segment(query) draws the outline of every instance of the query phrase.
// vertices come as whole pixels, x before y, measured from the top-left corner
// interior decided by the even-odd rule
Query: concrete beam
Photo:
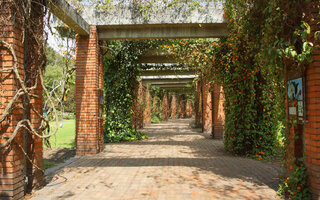
[[[143,55],[139,58],[138,63],[146,64],[147,63],[177,63],[177,60],[174,55]]]
[[[226,36],[228,32],[226,24],[200,24],[157,24],[149,25],[151,24],[137,25],[128,25],[118,26],[120,25],[98,27],[99,33],[99,39],[102,40],[130,39],[156,39],[187,38],[216,38]]]
[[[149,85],[147,84],[154,85],[165,85],[172,84],[170,85],[175,84],[192,84],[193,80],[194,79],[188,79],[186,80],[159,80],[149,81],[151,80],[146,81],[142,81],[144,85]]]
[[[193,79],[198,76],[194,75],[165,75],[163,76],[141,76],[140,78],[143,80],[155,80],[159,79],[157,80],[164,79],[177,79],[175,80],[180,79]]]
[[[192,88],[163,88],[164,90],[168,92],[172,92],[180,94],[192,94],[194,93],[194,89]]]
[[[156,76],[173,75],[195,75],[196,71],[194,69],[186,70],[180,69],[182,70],[164,70],[158,69],[160,70],[145,70],[141,72],[141,75],[144,76]]]
[[[85,36],[89,35],[90,31],[90,27],[88,23],[76,12],[74,8],[69,5],[65,0],[50,0],[52,1],[48,1],[48,5],[47,6],[53,14],[66,24],[78,34],[81,35]]]
[[[226,24],[227,21],[224,16],[224,12],[223,3],[220,1],[212,1],[209,3],[200,4],[196,9],[192,8],[192,5],[186,4],[180,6],[176,6],[170,7],[166,5],[161,4],[161,1],[158,1],[160,4],[154,3],[152,7],[144,14],[137,6],[133,5],[116,5],[112,7],[107,10],[100,10],[93,8],[86,8],[81,15],[89,24],[93,25],[102,26],[125,25],[140,25],[171,24]]]
[[[151,84],[158,87],[159,87],[163,89],[170,88],[176,88],[180,89],[189,88],[188,86],[190,86],[190,84],[183,83],[179,83],[177,84],[163,84],[157,85]]]

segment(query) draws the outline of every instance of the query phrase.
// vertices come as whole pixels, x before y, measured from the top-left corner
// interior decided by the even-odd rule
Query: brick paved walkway
[[[181,119],[159,124],[153,124],[142,130],[150,136],[148,140],[115,144],[107,144],[104,152],[93,156],[84,156],[60,170],[42,190],[37,191],[32,199],[69,199],[84,200],[95,199],[120,200],[131,199],[193,199],[197,200],[208,199],[280,199],[276,194],[278,172],[268,164],[245,158],[237,158],[224,153],[222,141],[210,139],[209,135],[202,134],[199,129],[192,129],[187,126],[192,121],[188,119]]]

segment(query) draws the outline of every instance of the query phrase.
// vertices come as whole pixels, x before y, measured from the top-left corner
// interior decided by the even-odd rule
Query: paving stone
[[[111,144],[107,144],[104,151],[100,154],[80,157],[72,163],[57,171],[51,181],[42,189],[34,193],[33,200],[52,199],[71,199],[82,200],[94,199],[121,200],[150,199],[154,200],[183,199],[205,200],[212,199],[281,199],[276,193],[278,182],[278,171],[269,164],[251,159],[235,157],[224,152],[222,141],[211,139],[209,135],[201,133],[199,129],[191,129],[189,125],[193,119],[178,119],[158,124],[152,124],[141,130],[149,136],[148,140]]]

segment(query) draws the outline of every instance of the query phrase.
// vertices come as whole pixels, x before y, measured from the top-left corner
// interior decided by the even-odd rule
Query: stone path
[[[278,172],[269,164],[245,158],[237,158],[224,153],[222,141],[211,139],[209,135],[202,134],[199,129],[193,129],[189,128],[190,119],[179,119],[160,124],[153,124],[141,130],[150,136],[148,140],[133,142],[126,142],[118,144],[107,144],[104,152],[93,156],[84,156],[60,170],[44,188],[36,192],[33,196],[32,200],[55,199],[74,199],[78,200],[101,199],[111,200],[148,199],[175,199],[193,199],[198,200],[219,199],[280,199],[276,194]]]

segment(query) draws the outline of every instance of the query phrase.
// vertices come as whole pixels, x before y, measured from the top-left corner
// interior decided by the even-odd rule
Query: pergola
[[[103,122],[99,112],[101,101],[100,95],[103,84],[103,70],[101,40],[128,39],[184,38],[217,38],[228,34],[227,25],[222,4],[218,3],[213,3],[201,9],[197,8],[190,14],[189,9],[184,7],[174,11],[163,7],[151,10],[147,18],[137,9],[133,7],[124,7],[111,9],[107,11],[100,11],[92,9],[86,9],[80,15],[67,3],[63,0],[52,0],[46,5],[54,14],[77,33],[76,41],[76,137],[77,155],[96,154],[103,150]],[[306,125],[300,128],[306,136],[305,147],[308,158],[306,162],[308,170],[312,172],[314,177],[311,184],[315,194],[320,194],[319,171],[320,161],[319,133],[320,121],[318,108],[320,103],[318,98],[320,81],[319,74],[319,57],[320,53],[317,49],[314,56],[315,60],[305,72],[306,98],[306,111],[307,115]],[[31,165],[26,167],[24,154],[19,147],[24,145],[23,134],[19,134],[19,140],[12,148],[1,151],[2,158],[1,167],[3,172],[0,176],[1,188],[0,198],[13,199],[23,199],[26,181],[30,187],[43,185],[43,172]],[[211,86],[203,80],[197,84],[196,93],[201,94],[203,126],[211,132],[212,126],[212,119],[216,119],[216,114],[212,111],[221,109],[222,89],[217,85]],[[8,36],[2,39],[12,45],[12,49],[19,49],[19,57],[18,61],[22,77],[25,75],[23,71],[24,59],[24,53],[29,50],[24,48],[24,40],[21,36],[24,32],[24,24],[19,24],[13,20],[8,24],[1,24],[15,28],[6,30],[2,29],[0,31]],[[189,80],[182,78],[175,80],[170,80],[165,76],[174,76],[171,71],[157,72],[157,76],[164,76],[160,78],[149,78],[155,76],[152,71],[145,71],[144,75],[149,82],[170,90],[179,89],[178,85],[184,88]],[[13,134],[13,129],[19,121],[24,119],[23,112],[19,107],[11,112],[12,120],[4,121],[4,126],[11,127],[4,130],[3,134],[9,136]],[[42,139],[33,139],[31,156],[34,162],[42,166]],[[9,74],[9,80],[3,83],[12,91],[16,91],[21,88],[15,81],[14,74]],[[286,75],[289,80],[297,78],[296,69],[287,69]],[[34,103],[38,112],[42,113],[42,99],[38,98]],[[9,6],[0,13],[15,13],[14,6]],[[3,107],[7,105],[6,99],[14,98],[12,93],[6,93],[7,97],[2,99]],[[154,63],[152,55],[144,57],[144,63]],[[32,122],[35,129],[40,126],[39,120],[32,118]],[[34,1],[33,9],[44,9],[38,5],[40,1]],[[177,70],[180,76],[189,76],[185,70]],[[166,58],[162,57],[161,63],[176,63]],[[42,89],[38,89],[34,95],[42,96]],[[6,63],[13,65],[14,59],[7,55],[10,60]],[[31,169],[31,173],[26,175],[25,168]],[[214,94],[209,93],[209,88],[213,86]],[[294,134],[296,130],[289,130]],[[0,70],[0,74],[5,73]],[[19,103],[23,105],[23,100]]]
[[[156,9],[150,11],[147,19],[139,10],[134,7],[125,6],[112,8],[107,11],[100,11],[90,8],[84,10],[79,14],[64,0],[52,0],[45,3],[52,13],[72,29],[76,34],[76,116],[76,147],[77,155],[96,154],[103,150],[103,120],[100,114],[101,102],[101,92],[103,85],[103,51],[100,40],[130,39],[185,38],[214,38],[224,36],[228,32],[222,4],[211,4],[207,7],[197,8],[191,14],[187,5],[177,10],[171,10],[161,6]],[[15,146],[8,153],[2,154],[3,158],[2,169],[7,172],[5,176],[1,175],[0,181],[7,184],[5,193],[0,195],[10,199],[23,199],[25,187],[24,180],[27,180],[29,189],[43,184],[43,172],[33,166],[25,166],[24,156],[16,156],[21,154],[21,149]],[[156,72],[158,78],[152,79],[154,71],[150,70],[144,71],[142,77],[144,81],[171,91],[180,91],[188,92],[186,87],[194,77],[194,72],[182,69],[175,70],[176,75],[189,77],[168,78],[174,75],[172,70],[163,70]],[[35,139],[31,142],[33,151],[30,155],[34,162],[42,166],[42,139]],[[23,37],[3,38],[21,52],[20,66],[23,66],[23,52],[28,50],[23,49]],[[173,56],[163,55],[157,55],[157,63],[176,63]],[[24,115],[20,115],[20,110],[13,110],[12,115],[16,119],[10,122],[9,126],[15,126],[19,120],[23,120]],[[141,58],[141,63],[155,63],[151,53]],[[17,27],[14,31],[18,34],[23,34],[24,24],[11,24]],[[32,12],[41,10],[40,1],[32,4]],[[42,113],[42,99],[36,99],[38,112]],[[13,91],[18,90],[20,86],[12,82],[8,82]],[[40,122],[33,118],[32,122],[35,129],[40,126]],[[32,169],[32,173],[25,173],[24,167]],[[4,134],[13,134],[11,129],[7,129]],[[13,7],[8,6],[8,12],[14,12]],[[42,96],[42,90],[38,89],[36,94]],[[10,159],[13,155],[16,160],[13,164]],[[21,135],[21,142],[22,147],[24,140]],[[34,43],[28,45],[38,45]]]

